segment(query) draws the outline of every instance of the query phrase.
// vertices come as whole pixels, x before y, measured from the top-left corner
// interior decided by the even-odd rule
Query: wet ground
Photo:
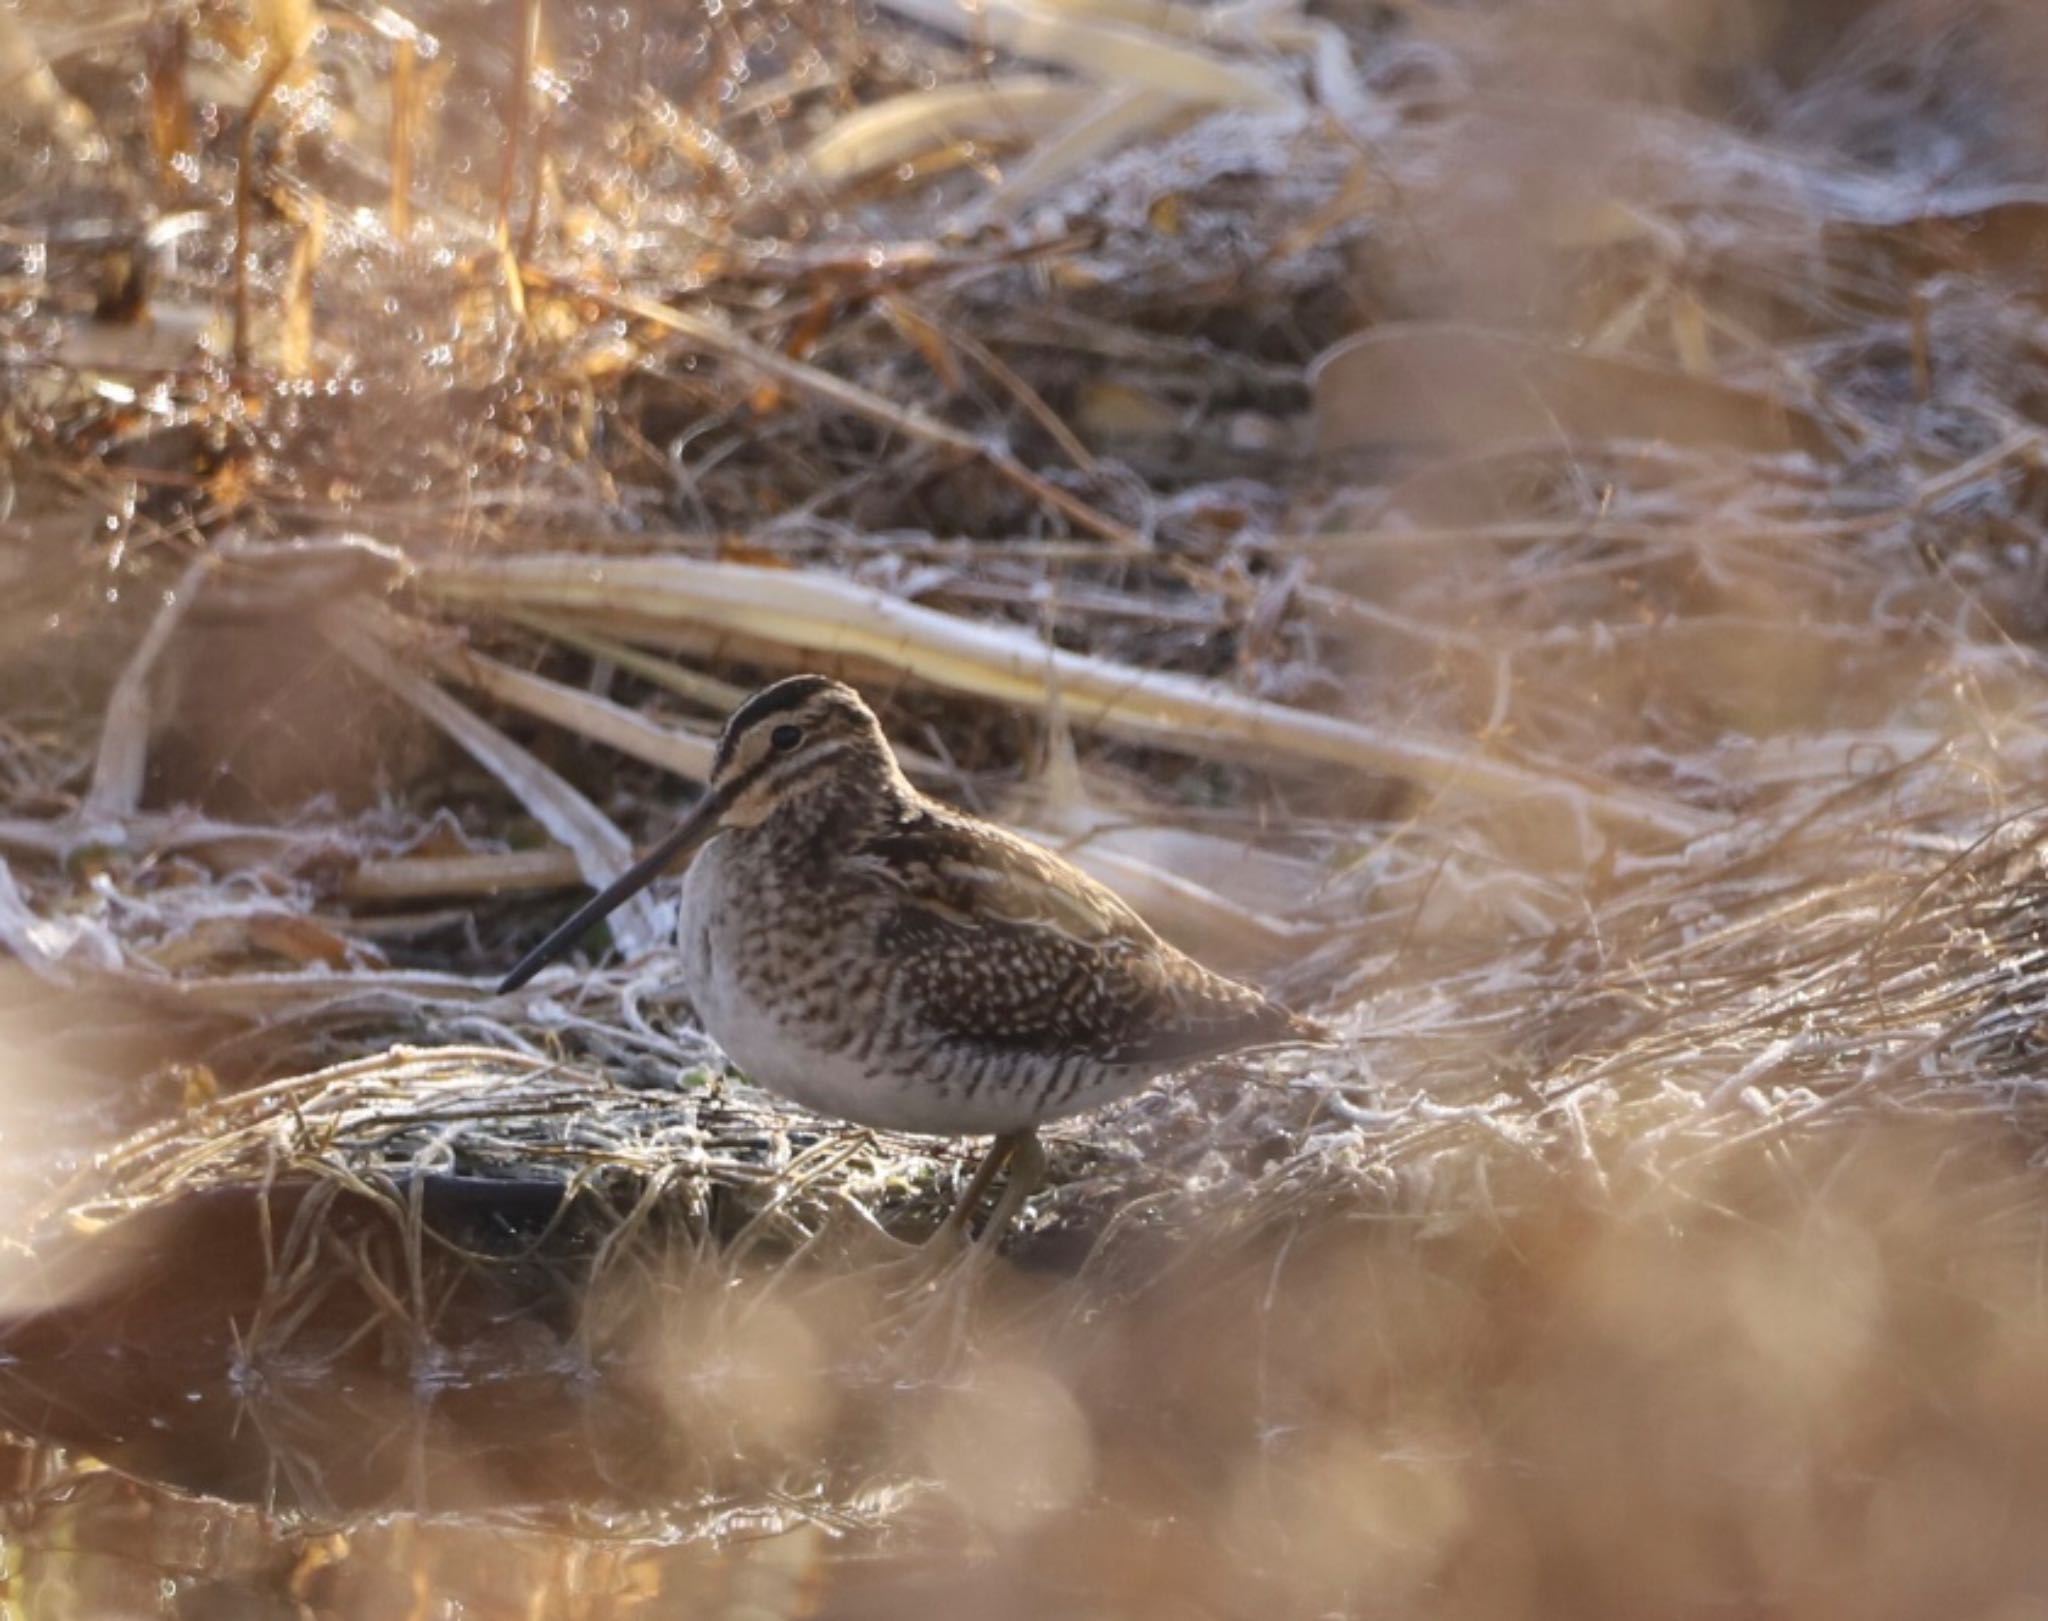
[[[1562,1198],[1454,1235],[1316,1212],[1252,1241],[1188,1233],[1122,1276],[1073,1279],[1002,1266],[979,1283],[910,1295],[875,1271],[781,1261],[735,1272],[707,1253],[652,1244],[566,1296],[581,1245],[550,1251],[500,1225],[511,1262],[423,1252],[412,1306],[387,1210],[334,1206],[321,1217],[337,1258],[318,1294],[278,1316],[244,1204],[203,1203],[100,1250],[98,1278],[7,1335],[0,1408],[8,1427],[5,1593],[21,1615],[129,1616],[1295,1616],[1934,1616],[2041,1590],[2048,1577],[2031,1507],[2048,1500],[2048,1409],[2038,1377],[2048,1333],[2038,1264],[2048,1208],[2005,1131],[1924,1125],[1728,1166],[1708,1199],[1647,1194],[1627,1213]]]
[[[1169,8],[1145,50],[1207,54],[1229,111],[1194,123],[1117,52],[1067,52],[1104,120],[951,134],[844,187],[784,160],[851,110],[1016,68],[984,40],[841,4],[555,9],[534,107],[508,112],[521,15],[420,3],[410,20],[329,18],[318,82],[239,124],[300,8],[34,18],[79,107],[3,147],[0,939],[26,967],[0,983],[0,1613],[30,1617],[1413,1618],[2037,1618],[2048,1613],[2048,1243],[2039,805],[2048,773],[2043,594],[2043,28],[2026,6],[1915,4],[1323,6],[1228,44]],[[1077,1131],[1024,1239],[975,1282],[907,1287],[867,1218],[930,1210],[948,1155],[877,1151],[818,1121],[718,1134],[696,1110],[707,1054],[651,967],[606,968],[552,1002],[492,1006],[486,991],[589,865],[546,839],[572,804],[620,850],[670,815],[733,681],[816,660],[818,623],[646,615],[635,600],[491,596],[508,555],[584,580],[590,551],[879,590],[942,625],[930,645],[866,643],[859,672],[932,779],[977,807],[1017,791],[1129,835],[1173,924],[1313,993],[1360,1038],[1320,1085],[1231,1093]],[[1132,692],[1160,670],[1287,706],[1295,752],[1247,760],[1205,712],[1099,734],[1018,676],[1081,649]],[[479,1043],[584,1077],[517,1110],[491,1075],[238,1115],[235,1097],[394,1043]],[[0,86],[55,83],[2,9]],[[1233,102],[1284,59],[1298,118]],[[326,611],[403,633],[351,663]],[[861,1180],[792,1173],[847,1142]],[[168,221],[153,290],[125,274]],[[1018,172],[1045,188],[977,213]]]

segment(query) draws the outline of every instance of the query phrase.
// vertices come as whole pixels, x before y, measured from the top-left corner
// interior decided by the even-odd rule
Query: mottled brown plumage
[[[679,939],[683,981],[705,1029],[752,1079],[822,1111],[876,1127],[945,1134],[997,1133],[998,1153],[1035,1157],[1039,1122],[1102,1105],[1165,1072],[1226,1053],[1321,1038],[1321,1032],[1249,987],[1215,974],[1165,942],[1112,893],[1048,850],[922,796],[903,776],[873,714],[850,688],[818,676],[797,676],[755,693],[726,723],[706,797],[676,834],[542,943],[505,982],[510,990],[693,844],[703,843],[684,880]],[[1003,1203],[1013,1208],[1023,1167],[1016,1167]]]
[[[997,827],[919,804],[893,826],[853,846],[844,858],[847,869],[870,877],[886,900],[876,942],[881,952],[900,963],[923,1022],[962,1041],[1075,1055],[1102,1066],[1178,1065],[1250,1045],[1307,1034],[1295,1017],[1250,988],[1213,973],[1166,943],[1110,891],[1052,854]]]

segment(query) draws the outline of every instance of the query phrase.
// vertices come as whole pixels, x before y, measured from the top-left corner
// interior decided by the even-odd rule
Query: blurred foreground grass
[[[2048,36],[2030,8],[1981,3],[1172,6],[434,6],[230,6],[0,10],[0,843],[0,1122],[10,1468],[0,1599],[22,1615],[2032,1615],[2042,1607],[2042,783]],[[1351,1039],[1325,1063],[1204,1075],[1065,1132],[1049,1189],[989,1285],[909,1307],[874,1293],[875,1228],[927,1226],[961,1168],[950,1148],[852,1134],[725,1083],[668,984],[661,903],[620,915],[616,956],[503,999],[489,985],[573,889],[665,825],[735,693],[760,676],[823,664],[861,681],[923,782],[1069,851],[1180,940],[1330,1016]]]

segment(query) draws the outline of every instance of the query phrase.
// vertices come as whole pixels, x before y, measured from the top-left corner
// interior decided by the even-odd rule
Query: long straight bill
[[[548,934],[498,985],[499,995],[518,990],[623,902],[664,873],[674,863],[713,832],[724,807],[722,795],[707,795],[678,828],[662,840],[645,856]]]

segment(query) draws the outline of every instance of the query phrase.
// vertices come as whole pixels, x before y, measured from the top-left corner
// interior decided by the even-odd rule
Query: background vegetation
[[[2041,830],[2048,18],[1989,0],[1184,4],[1171,0],[445,6],[25,4],[0,28],[0,942],[0,1209],[7,1225],[3,1602],[22,1615],[2034,1615],[2044,1592]],[[1335,1023],[1336,1053],[1206,1073],[1057,1133],[1053,1182],[985,1285],[907,1302],[874,1283],[873,1256],[944,1208],[968,1149],[841,1129],[722,1078],[669,983],[662,896],[618,914],[611,953],[502,999],[491,984],[576,890],[672,820],[747,684],[813,666],[859,681],[924,784],[1061,847],[1189,947]]]

